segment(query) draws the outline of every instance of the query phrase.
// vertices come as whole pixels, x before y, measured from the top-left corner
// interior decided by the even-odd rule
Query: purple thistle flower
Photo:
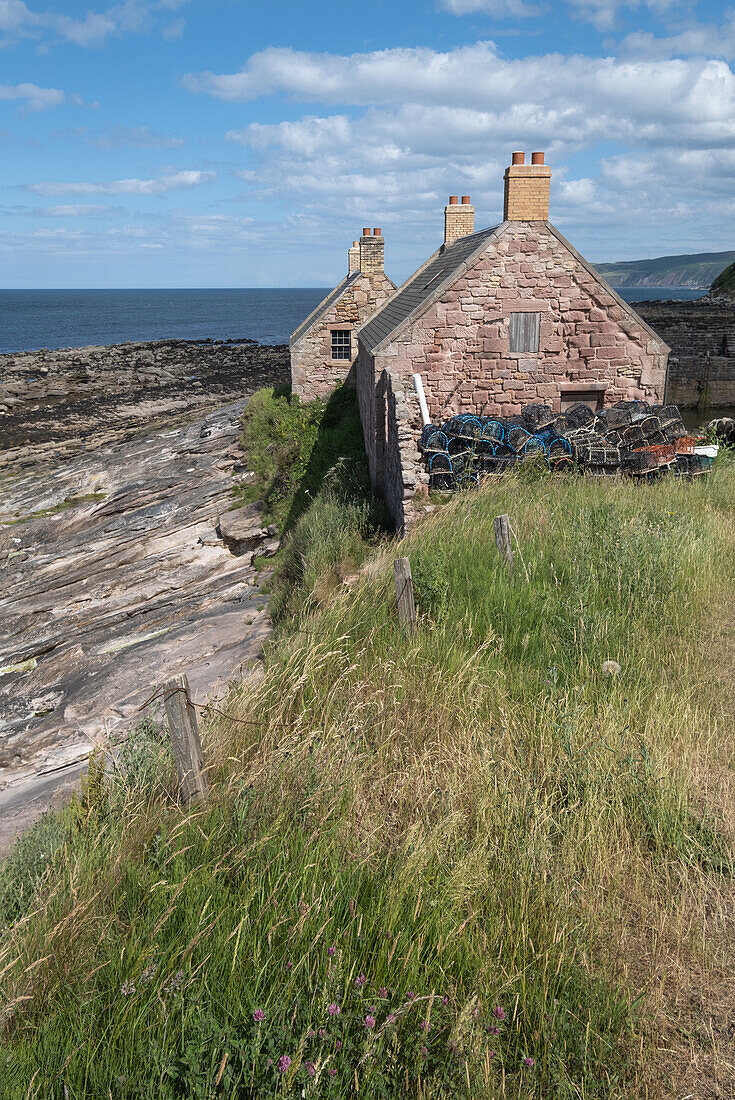
[[[253,1013],[253,1019],[257,1022],[262,1022],[265,1018],[265,1014],[262,1009],[258,1008]]]
[[[355,984],[357,987],[361,987],[365,985],[367,981],[367,978],[363,972],[355,979]]]
[[[310,1077],[314,1077],[316,1073],[316,1067],[312,1061],[305,1061],[305,1067],[309,1076]]]
[[[386,1023],[392,1024],[396,1022],[397,1021],[397,1017],[395,1014],[391,1013],[386,1017]]]
[[[495,1056],[495,1052],[491,1050],[488,1050],[488,1057],[490,1058],[494,1058]]]
[[[414,998],[415,1000],[416,995],[414,991],[409,990],[406,995],[407,999],[411,1002]]]
[[[428,1031],[432,1028],[429,1019],[425,1019],[420,1022],[420,1030],[424,1031]]]
[[[330,1077],[334,1077],[337,1073],[337,1068],[333,1067],[328,1070],[328,1072]]]
[[[308,1039],[312,1039],[316,1037],[316,1033],[314,1029],[310,1028],[307,1032],[307,1037]]]
[[[493,1011],[493,1016],[497,1019],[503,1022],[506,1018],[506,1014],[504,1010],[501,1006],[496,1006]]]
[[[523,1065],[527,1067],[533,1067],[536,1061],[531,1057],[525,1057],[523,1060]]]
[[[449,997],[445,995],[441,997],[441,1003],[443,1007],[447,1007],[449,1004]]]
[[[318,1036],[321,1040],[322,1039],[326,1038],[327,1033],[325,1028],[320,1028],[318,1032]]]
[[[329,957],[333,957],[335,955],[336,951],[336,947],[334,946],[330,946],[327,951],[328,958]]]
[[[388,997],[388,991],[387,987],[381,987],[377,992],[378,998],[384,999]]]
[[[374,1015],[369,1014],[364,1017],[364,1027],[369,1030],[372,1030],[375,1026],[376,1021]]]
[[[341,1011],[340,1005],[333,1003],[328,1006],[328,1012],[332,1017],[339,1015]]]
[[[278,1065],[280,1071],[284,1073],[290,1068],[291,1064],[291,1058],[287,1055],[284,1054],[279,1058]]]
[[[487,1028],[488,1033],[494,1036],[498,1036],[500,1033],[500,1029],[495,1026],[491,1026]]]
[[[337,1040],[335,1044],[335,1049],[339,1051],[342,1047],[342,1043],[341,1040]]]

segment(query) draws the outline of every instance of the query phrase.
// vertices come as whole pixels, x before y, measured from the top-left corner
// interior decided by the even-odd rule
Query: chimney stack
[[[525,164],[525,152],[513,152],[511,165],[505,171],[504,184],[504,220],[527,221],[547,221],[549,216],[550,183],[551,169],[544,165],[544,152],[532,152],[530,165]]]
[[[359,244],[359,270],[363,275],[380,274],[384,273],[384,240],[382,236],[382,230],[378,228],[373,229],[372,234],[370,228],[364,228]]]
[[[360,269],[360,253],[359,240],[354,240],[352,245],[348,250],[348,274],[352,274],[358,272]]]
[[[475,209],[470,203],[470,196],[463,196],[460,204],[457,196],[450,196],[448,204],[445,208],[445,230],[444,245],[449,245],[458,239],[474,232],[474,223]]]

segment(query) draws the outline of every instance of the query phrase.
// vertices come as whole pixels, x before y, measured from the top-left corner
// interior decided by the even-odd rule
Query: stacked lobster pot
[[[465,415],[455,416],[441,424],[427,424],[422,431],[420,445],[432,490],[453,490],[467,488],[477,484],[483,474],[499,474],[532,457],[556,473],[578,470],[592,476],[629,476],[651,478],[669,471],[677,475],[691,476],[704,472],[703,460],[695,453],[695,438],[688,436],[677,406],[651,406],[645,402],[627,402],[596,412],[579,402],[560,414],[541,404],[528,405],[520,415],[504,418]]]

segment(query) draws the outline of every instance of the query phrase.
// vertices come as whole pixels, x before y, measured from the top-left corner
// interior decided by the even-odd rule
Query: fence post
[[[509,573],[513,572],[514,553],[512,548],[510,522],[507,514],[498,516],[494,518],[494,526],[496,545],[498,550],[504,557]]]
[[[416,620],[416,615],[410,562],[408,558],[403,557],[394,560],[394,574],[399,622],[402,627],[412,627]]]
[[[190,699],[188,677],[183,673],[166,681],[162,688],[165,709],[171,737],[173,754],[180,782],[180,792],[185,801],[198,801],[206,792],[206,778],[203,768],[203,757],[195,708]]]

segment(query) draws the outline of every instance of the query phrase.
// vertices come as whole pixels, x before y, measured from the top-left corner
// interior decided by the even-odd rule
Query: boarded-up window
[[[539,349],[540,325],[540,312],[515,312],[510,314],[510,352],[527,353],[537,353]]]

